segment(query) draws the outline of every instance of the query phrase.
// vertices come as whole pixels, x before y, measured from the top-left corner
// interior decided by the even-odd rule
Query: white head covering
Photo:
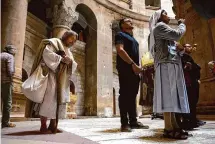
[[[150,17],[149,22],[150,35],[149,48],[151,49],[149,49],[152,56],[154,57],[154,46],[155,42],[154,35],[153,31],[155,27],[158,22],[159,18],[160,19],[162,11],[163,11],[163,9],[159,9],[161,10],[158,10]]]

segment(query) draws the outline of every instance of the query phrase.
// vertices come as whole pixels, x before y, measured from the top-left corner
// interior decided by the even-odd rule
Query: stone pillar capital
[[[61,4],[57,5],[54,6],[53,17],[53,21],[52,19],[53,25],[53,26],[57,25],[61,25],[68,26],[70,29],[74,22],[76,22],[78,20],[79,14],[74,10],[70,7],[66,6],[65,2],[63,1]]]

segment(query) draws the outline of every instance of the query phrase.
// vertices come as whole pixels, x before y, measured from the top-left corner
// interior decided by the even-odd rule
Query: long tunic
[[[48,68],[50,69],[49,71],[47,89],[44,98],[44,100],[40,105],[39,115],[42,116],[47,117],[51,119],[55,119],[56,117],[57,99],[57,89],[56,72],[59,65],[61,61],[62,57],[54,52],[54,49],[52,45],[47,45],[43,52],[43,60]],[[68,81],[66,82],[65,97],[65,102],[69,102],[70,101],[69,97],[70,91],[70,85],[69,81],[72,73],[72,70],[71,73],[68,73]],[[69,48],[65,48],[65,51],[66,55],[71,55]],[[74,60],[73,63],[74,64],[75,64]],[[61,104],[60,106],[62,106]],[[61,109],[60,107],[59,109]],[[60,114],[60,111],[59,112]]]
[[[168,45],[172,45],[176,44],[173,42],[178,40],[182,37],[186,30],[186,28],[184,24],[180,24],[176,30],[175,30],[171,28],[163,22],[159,22],[156,26],[154,30],[155,44],[155,55],[154,59],[155,65],[155,83],[153,103],[153,111],[156,113],[169,112],[184,113],[188,113],[190,112],[185,82],[183,72],[180,56],[178,52],[177,55],[173,57],[170,57],[170,53],[168,49]]]

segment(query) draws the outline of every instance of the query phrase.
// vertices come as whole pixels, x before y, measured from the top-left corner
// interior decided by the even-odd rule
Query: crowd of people
[[[165,10],[157,10],[151,17],[149,21],[149,27],[150,31],[149,40],[149,46],[150,52],[154,59],[154,67],[151,72],[155,73],[154,82],[149,85],[154,85],[154,89],[150,89],[150,94],[153,95],[153,100],[149,103],[153,105],[153,113],[163,113],[165,126],[163,136],[168,138],[181,139],[186,139],[190,136],[186,130],[193,129],[206,123],[196,118],[196,108],[199,97],[200,72],[201,68],[193,59],[190,55],[196,46],[193,47],[189,44],[181,44],[177,42],[183,36],[186,31],[186,26],[183,19],[178,20],[178,26],[175,30],[168,25],[170,20]],[[32,73],[41,65],[47,69],[48,73],[46,90],[42,103],[32,105],[40,116],[41,122],[40,132],[45,134],[61,132],[57,127],[60,109],[60,104],[69,102],[70,77],[75,70],[77,66],[70,49],[77,40],[77,34],[71,30],[64,33],[61,39],[55,38],[42,40],[32,68]],[[121,31],[115,35],[115,42],[117,53],[117,67],[120,87],[119,94],[119,103],[121,126],[121,132],[132,132],[132,129],[147,129],[150,127],[143,124],[137,120],[136,99],[139,89],[140,78],[142,70],[139,60],[139,45],[133,34],[133,27],[131,19],[123,18],[119,23]],[[12,45],[7,45],[1,55],[1,63],[2,67],[1,74],[1,95],[3,104],[2,119],[2,128],[7,127],[16,127],[10,121],[10,113],[12,102],[12,87],[14,70],[14,56],[16,52],[16,48]],[[215,74],[215,62],[213,61],[208,64],[213,74]],[[47,120],[51,118],[49,127],[47,127]]]

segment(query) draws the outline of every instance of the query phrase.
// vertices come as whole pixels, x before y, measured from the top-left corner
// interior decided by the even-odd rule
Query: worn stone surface
[[[130,133],[122,133],[119,129],[120,125],[119,118],[89,118],[85,119],[61,120],[59,123],[59,128],[65,131],[61,134],[51,135],[39,135],[38,132],[40,124],[39,121],[33,121],[17,122],[17,127],[13,129],[2,129],[2,140],[5,144],[10,142],[12,143],[15,139],[17,144],[22,143],[22,144],[27,143],[31,144],[40,143],[73,143],[77,144],[82,140],[84,144],[83,138],[87,138],[85,139],[86,144],[89,144],[87,140],[86,139],[96,142],[102,144],[152,144],[156,143],[163,144],[169,143],[176,144],[182,144],[186,143],[193,144],[214,144],[215,138],[215,132],[214,130],[215,126],[214,121],[207,121],[206,125],[189,132],[194,136],[184,140],[178,140],[163,138],[162,134],[164,123],[163,125],[163,120],[155,119],[157,120],[152,120],[148,118],[138,119],[144,124],[149,125],[150,129],[145,130],[137,129]],[[29,130],[31,132],[25,132]],[[8,133],[10,135],[4,135]]]

